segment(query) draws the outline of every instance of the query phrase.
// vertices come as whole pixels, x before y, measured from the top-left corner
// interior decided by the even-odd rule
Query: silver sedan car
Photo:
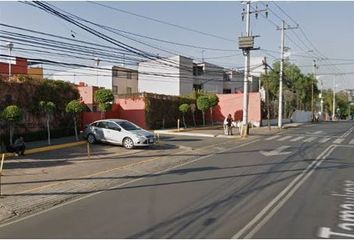
[[[129,121],[120,119],[106,119],[102,120],[96,121],[87,126],[84,131],[84,136],[91,144],[98,141],[105,142],[122,145],[127,149],[131,149],[136,146],[147,146],[152,145],[156,143],[155,137],[152,133],[145,130],[136,125]]]

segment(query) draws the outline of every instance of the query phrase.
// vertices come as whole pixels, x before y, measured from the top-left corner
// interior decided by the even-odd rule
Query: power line
[[[105,5],[105,4],[100,3],[91,1],[87,1],[92,4],[93,4],[116,11],[125,13],[131,15],[149,20],[156,22],[174,27],[188,31],[198,33],[207,36],[216,38],[227,41],[234,42],[236,41],[231,39],[230,39],[213,34],[204,32],[194,29],[186,27],[172,23],[154,18],[138,14],[124,10],[114,7]]]

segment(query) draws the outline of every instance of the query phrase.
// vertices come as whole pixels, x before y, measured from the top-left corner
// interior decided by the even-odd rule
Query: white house
[[[193,62],[193,59],[178,55],[172,57],[156,60],[151,60],[140,62],[138,69],[139,74],[138,89],[139,92],[146,92],[169,95],[173,95],[177,96],[190,94],[194,89],[199,90],[205,90],[209,92],[220,93],[228,93],[243,92],[243,73],[232,70],[228,70],[216,65],[207,62],[197,63]],[[252,91],[258,91],[258,80],[255,88],[252,83],[250,89]],[[253,76],[250,80],[256,80]]]

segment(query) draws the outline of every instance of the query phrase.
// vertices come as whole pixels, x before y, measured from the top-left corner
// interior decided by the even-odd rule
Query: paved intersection
[[[352,236],[354,232],[350,224],[353,219],[346,211],[351,189],[354,161],[354,147],[352,143],[354,136],[352,122],[316,124],[284,131],[274,136],[265,136],[251,137],[244,142],[227,140],[210,154],[197,156],[189,161],[157,172],[119,176],[128,181],[105,190],[41,213],[0,227],[0,238],[161,238],[313,238],[339,236]]]

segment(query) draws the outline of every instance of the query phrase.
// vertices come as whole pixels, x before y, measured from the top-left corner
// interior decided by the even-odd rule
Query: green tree
[[[208,94],[209,106],[211,119],[211,123],[213,126],[213,108],[218,105],[219,101],[219,99],[217,95],[215,94]]]
[[[337,109],[339,109],[339,111],[337,111],[337,114],[340,119],[344,119],[348,117],[348,110],[350,106],[350,104],[348,100],[348,95],[345,91],[341,91],[337,93],[336,96]]]
[[[197,108],[202,111],[203,122],[203,126],[205,126],[205,111],[207,111],[208,110],[210,106],[209,104],[209,100],[208,96],[203,95],[203,96],[198,97],[197,100]]]
[[[98,104],[98,108],[100,109],[101,113],[101,118],[103,119],[106,112],[111,109],[112,105],[112,103],[114,100],[114,96],[111,90],[107,89],[100,89],[96,91],[95,96],[96,101]]]
[[[18,106],[14,105],[10,105],[5,108],[2,114],[2,118],[9,124],[10,132],[10,144],[13,144],[13,138],[15,126],[17,123],[21,121],[22,117],[22,113],[21,109]]]
[[[196,105],[197,104],[193,103],[189,105],[191,106],[190,107],[192,114],[192,115],[194,127],[196,127],[195,113],[196,111]]]
[[[182,115],[183,120],[184,128],[188,128],[187,127],[185,120],[185,115],[188,111],[190,107],[190,105],[185,103],[183,105],[182,103],[179,107],[179,111],[183,114]]]
[[[50,132],[50,121],[52,116],[54,112],[56,107],[54,103],[50,101],[46,102],[47,101],[40,101],[39,106],[43,113],[44,112],[46,116],[47,136],[48,134],[48,145],[51,145]]]
[[[286,62],[284,64],[283,93],[283,96],[285,116],[289,117],[295,109],[309,111],[311,110],[312,94],[312,84],[313,86],[314,106],[319,92],[317,85],[317,81],[312,74],[304,75],[301,71],[297,65]],[[274,112],[272,113],[269,111],[276,108],[274,104],[279,100],[279,79],[280,63],[276,61],[273,65],[271,70],[267,74],[263,74],[261,77],[262,86],[265,88],[269,105],[267,111],[273,118],[278,114]]]
[[[65,112],[72,114],[74,123],[75,135],[77,142],[79,139],[78,140],[77,124],[77,118],[78,114],[84,111],[85,110],[85,106],[78,100],[71,100],[67,105],[65,110],[67,111]]]

